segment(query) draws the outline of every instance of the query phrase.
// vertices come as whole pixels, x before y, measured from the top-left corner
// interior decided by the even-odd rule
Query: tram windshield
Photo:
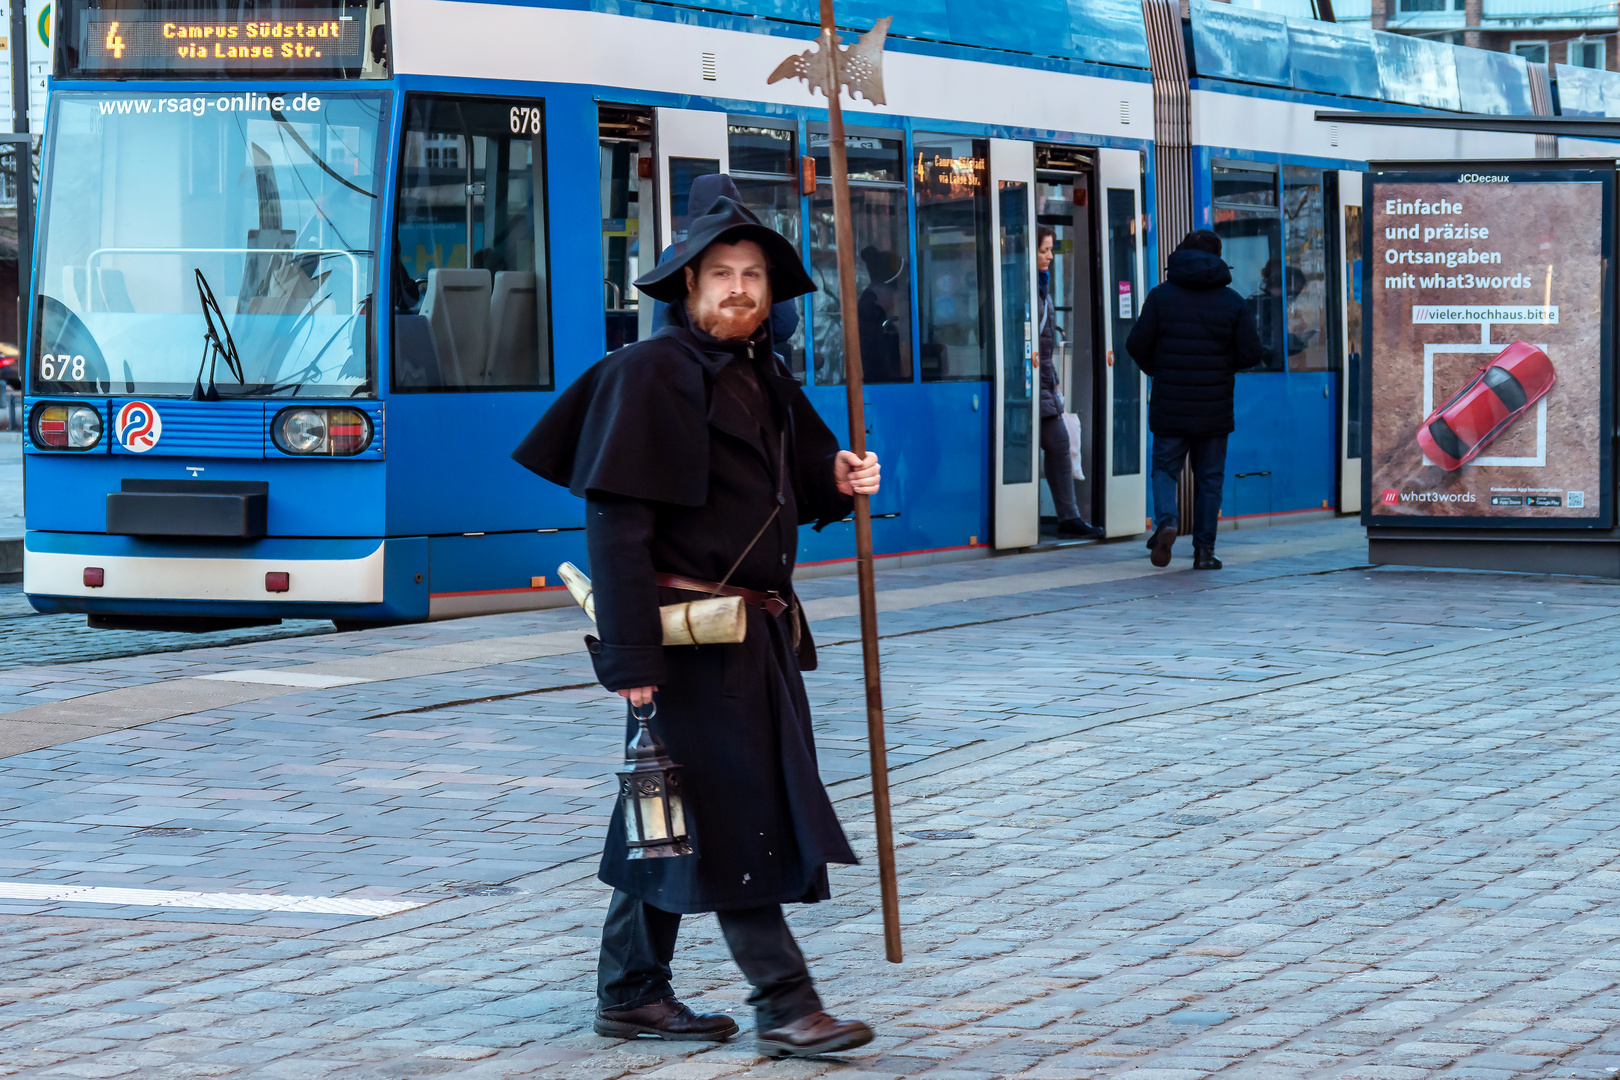
[[[32,377],[33,393],[187,395],[213,382],[220,396],[361,396],[375,391],[368,346],[377,280],[379,155],[386,109],[384,93],[327,92],[60,93],[51,122],[47,177],[40,217],[42,229]],[[208,345],[209,309],[215,304],[216,346]],[[222,357],[232,351],[240,358],[240,373]]]

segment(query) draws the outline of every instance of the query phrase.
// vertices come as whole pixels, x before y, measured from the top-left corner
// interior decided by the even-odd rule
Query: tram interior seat
[[[395,314],[396,385],[418,388],[501,386],[532,386],[538,383],[539,278],[535,272],[431,269],[420,314]]]
[[[430,327],[445,385],[457,386],[479,385],[489,344],[489,314],[492,289],[491,271],[484,269],[448,269],[434,268],[429,270],[427,291],[421,310]]]
[[[418,389],[440,388],[445,385],[431,328],[426,317],[418,314],[397,314],[394,319],[394,351],[395,363],[394,382],[396,386]]]
[[[532,272],[516,271],[499,271],[494,274],[494,285],[489,310],[488,350],[482,380],[483,385],[500,386],[531,386],[537,384],[538,275]]]
[[[132,313],[135,309],[128,293],[123,271],[109,268],[97,268],[93,278],[90,308],[92,311],[126,313]]]

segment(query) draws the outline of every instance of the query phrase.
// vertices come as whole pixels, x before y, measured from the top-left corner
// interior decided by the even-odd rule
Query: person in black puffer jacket
[[[1153,566],[1167,566],[1180,527],[1176,491],[1184,460],[1191,455],[1196,487],[1193,524],[1194,569],[1220,569],[1214,550],[1224,477],[1227,437],[1234,429],[1234,372],[1266,362],[1272,353],[1260,341],[1251,307],[1230,285],[1231,271],[1221,258],[1221,239],[1211,230],[1194,230],[1168,259],[1167,280],[1149,291],[1125,347],[1152,380],[1148,424],[1153,435],[1152,478],[1156,528],[1148,541]]]

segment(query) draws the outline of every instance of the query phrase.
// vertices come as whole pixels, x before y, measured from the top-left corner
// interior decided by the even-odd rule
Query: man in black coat
[[[1192,231],[1168,259],[1167,280],[1150,291],[1126,343],[1130,355],[1152,379],[1148,426],[1153,434],[1152,479],[1156,527],[1148,542],[1153,566],[1167,566],[1179,528],[1177,486],[1185,459],[1191,455],[1195,481],[1194,520],[1194,569],[1220,569],[1214,549],[1224,479],[1227,438],[1234,429],[1235,371],[1265,362],[1271,356],[1258,337],[1253,313],[1244,298],[1229,286],[1232,272],[1221,258],[1221,239],[1211,230]]]
[[[801,670],[814,667],[814,646],[791,584],[800,523],[828,524],[850,513],[853,493],[874,494],[880,481],[877,459],[843,451],[773,351],[768,322],[772,302],[814,289],[792,245],[733,199],[722,197],[692,226],[685,248],[636,283],[646,295],[669,304],[669,324],[649,339],[610,353],[562,393],[512,457],[586,500],[587,542],[600,638],[586,638],[599,681],[635,706],[657,705],[650,727],[684,771],[683,795],[693,855],[629,859],[621,804],[613,814],[598,874],[613,889],[599,959],[596,1031],[602,1035],[719,1041],[738,1031],[730,1016],[696,1014],[674,997],[670,966],[681,915],[714,911],[733,957],[752,985],[759,1047],[770,1056],[812,1056],[865,1045],[873,1036],[867,1024],[827,1016],[779,905],[828,898],[827,864],[856,862],[821,782]],[[658,607],[719,593],[742,596],[748,628],[741,644],[664,647]]]

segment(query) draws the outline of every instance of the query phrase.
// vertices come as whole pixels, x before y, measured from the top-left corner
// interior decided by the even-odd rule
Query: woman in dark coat
[[[622,807],[614,812],[598,875],[615,890],[604,929],[599,975],[598,1034],[722,1040],[738,1029],[728,1016],[695,1014],[673,997],[669,967],[681,914],[715,911],[734,957],[752,984],[760,1047],[773,1056],[809,1056],[862,1045],[873,1037],[867,1025],[826,1016],[779,905],[828,898],[827,864],[856,862],[820,781],[801,669],[814,667],[814,647],[791,585],[799,523],[827,524],[849,514],[852,493],[877,490],[877,462],[844,452],[774,354],[767,323],[772,300],[800,295],[812,287],[791,245],[733,199],[721,198],[707,216],[693,222],[686,250],[636,283],[646,295],[669,303],[669,324],[653,337],[608,355],[565,391],[513,455],[519,462],[587,499],[587,538],[600,638],[586,639],[601,683],[636,704],[657,704],[650,728],[684,771],[684,799],[693,855],[628,859]],[[747,603],[747,632],[741,644],[664,647],[658,607],[711,595],[721,584]]]
[[[1059,536],[1099,539],[1105,531],[1088,523],[1079,507],[1074,484],[1073,465],[1068,433],[1063,420],[1064,404],[1054,358],[1058,336],[1055,305],[1051,289],[1051,269],[1055,255],[1055,230],[1042,224],[1037,231],[1038,310],[1039,314],[1038,333],[1040,368],[1040,433],[1044,470],[1054,505]]]

